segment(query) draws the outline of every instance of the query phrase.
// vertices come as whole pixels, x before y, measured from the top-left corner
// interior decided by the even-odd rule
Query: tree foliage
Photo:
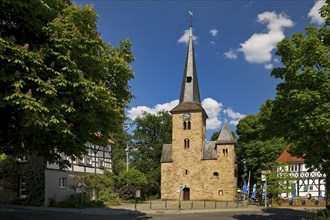
[[[89,142],[106,146],[108,138],[121,129],[124,119],[124,109],[132,97],[128,83],[134,74],[128,64],[134,60],[131,50],[131,43],[123,40],[118,48],[114,48],[110,45],[103,42],[101,37],[96,28],[97,15],[90,6],[78,7],[66,1],[58,0],[48,0],[44,1],[32,0],[28,2],[16,0],[11,1],[1,0],[0,19],[1,32],[0,45],[0,152],[12,155],[30,154],[43,156],[46,160],[51,161],[61,160],[59,153],[64,153],[69,156],[78,157],[85,152],[85,143]],[[103,136],[95,137],[95,132],[100,132]]]
[[[239,137],[236,148],[236,154],[238,162],[239,168],[239,174],[245,175],[251,170],[251,182],[256,182],[256,180],[260,178],[261,174],[261,170],[269,170],[275,165],[275,161],[286,147],[287,145],[283,138],[275,137],[273,134],[269,133],[265,126],[264,122],[269,120],[269,115],[267,114],[268,108],[264,105],[260,107],[260,112],[254,115],[251,114],[246,116],[244,119],[241,119],[237,126],[237,133]]]
[[[272,71],[272,75],[276,78],[282,79],[282,81],[277,87],[275,100],[271,103],[272,109],[269,127],[276,128],[277,133],[285,138],[292,144],[290,148],[290,154],[304,158],[308,167],[320,170],[322,172],[327,174],[326,186],[329,194],[330,174],[330,55],[330,36],[329,21],[330,1],[327,0],[327,5],[323,7],[321,15],[327,16],[326,24],[321,27],[317,27],[310,25],[306,27],[306,33],[296,33],[290,38],[286,38],[278,44],[277,55],[282,57],[282,61],[283,67],[276,68]]]
[[[146,186],[148,182],[146,177],[145,174],[140,171],[136,169],[129,169],[128,171],[124,171],[120,173],[117,179],[117,184],[119,188],[124,187],[122,186],[129,185],[135,187],[136,189],[140,189],[145,186]]]
[[[133,132],[134,150],[131,154],[132,158],[131,165],[145,174],[147,177],[149,184],[147,195],[159,195],[160,189],[160,161],[162,149],[163,144],[171,143],[172,139],[172,118],[169,112],[161,111],[156,114],[144,113],[142,117],[135,118],[134,125],[136,126]]]

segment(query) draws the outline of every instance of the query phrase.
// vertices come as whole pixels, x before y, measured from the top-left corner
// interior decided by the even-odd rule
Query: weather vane
[[[188,11],[188,12],[190,16],[190,26],[192,27],[193,16],[193,12],[192,11]]]

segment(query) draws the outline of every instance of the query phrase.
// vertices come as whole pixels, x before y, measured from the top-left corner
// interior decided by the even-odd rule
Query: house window
[[[192,129],[191,128],[191,123],[192,122],[188,121],[188,130]]]
[[[185,175],[188,175],[188,170],[185,170]]]
[[[213,174],[213,178],[219,178],[219,173],[218,172],[214,172]]]
[[[85,164],[84,156],[82,159],[81,157],[78,161],[79,164]]]
[[[91,166],[92,164],[92,158],[90,157],[86,157],[86,165]]]
[[[59,178],[59,188],[66,188],[67,186],[67,178],[65,177],[61,177],[63,178]]]
[[[192,81],[192,77],[191,76],[187,76],[189,77],[186,77],[186,82],[189,83]]]
[[[190,143],[190,142],[188,138],[187,138],[185,139],[184,140],[184,149],[189,149],[190,145],[189,147]]]
[[[306,184],[303,189],[305,193],[306,192],[308,191],[308,186]]]
[[[312,191],[313,190],[313,186],[309,186],[309,190]]]
[[[185,120],[183,123],[184,130],[188,129],[187,128],[187,122]]]
[[[99,159],[99,167],[104,167],[104,160],[103,159]]]
[[[219,190],[219,195],[222,196],[223,194],[223,190]]]
[[[19,197],[22,198],[26,198],[27,196],[27,184],[26,180],[22,177],[20,177],[19,184]]]
[[[228,156],[228,149],[226,148],[223,149],[223,154],[224,156]]]

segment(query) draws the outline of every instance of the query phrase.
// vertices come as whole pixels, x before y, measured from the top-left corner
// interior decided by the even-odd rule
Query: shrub
[[[109,189],[104,189],[99,192],[99,196],[97,200],[98,201],[105,203],[107,205],[120,205],[120,202],[118,198],[118,194]]]
[[[131,185],[126,185],[124,186],[123,186],[118,190],[119,196],[121,199],[128,200],[133,199],[135,198],[135,194],[136,188]]]

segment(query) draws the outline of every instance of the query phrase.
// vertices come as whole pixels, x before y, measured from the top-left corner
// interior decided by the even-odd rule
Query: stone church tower
[[[206,120],[208,116],[201,104],[194,53],[192,27],[190,25],[190,33],[182,84],[179,104],[171,110],[172,116],[172,144],[163,144],[161,160],[161,199],[166,200],[177,200],[181,194],[181,200],[205,200],[228,201],[234,200],[236,192],[237,180],[237,167],[235,159],[235,141],[226,122],[220,133],[217,141],[206,141]],[[178,192],[180,185],[183,190]]]

